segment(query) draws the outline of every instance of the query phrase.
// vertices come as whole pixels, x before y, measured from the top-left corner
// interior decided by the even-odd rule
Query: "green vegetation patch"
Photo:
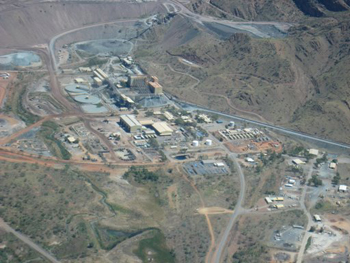
[[[321,200],[317,202],[314,208],[318,213],[323,212],[330,212],[336,209],[337,207],[333,205],[330,201],[325,201]]]
[[[108,250],[112,249],[113,248],[118,244],[129,238],[133,237],[142,233],[145,231],[150,230],[148,229],[139,230],[133,231],[128,231],[117,229],[113,229],[103,226],[99,225],[95,226],[94,227],[98,241],[100,244],[101,248]]]
[[[147,262],[164,263],[171,263],[175,262],[175,257],[173,253],[167,248],[164,236],[160,230],[154,230],[149,233],[153,236],[141,240],[137,248],[134,252],[143,262]]]
[[[273,194],[278,192],[279,187],[287,168],[282,155],[274,152],[269,151],[266,156],[261,154],[259,158],[260,160],[259,164],[255,167],[246,167],[245,172],[247,184],[246,196],[245,201],[245,205],[249,207],[253,207],[259,199],[263,197],[267,194]]]
[[[322,179],[321,179],[316,175],[312,175],[312,179],[311,177],[308,181],[308,185],[311,185],[316,187],[324,185],[323,184]]]
[[[156,182],[159,180],[159,176],[157,173],[149,171],[146,168],[142,167],[131,166],[129,169],[123,176],[124,179],[131,179],[136,182],[140,184],[142,184],[148,182]]]
[[[53,155],[60,159],[68,160],[72,157],[68,150],[64,147],[63,143],[55,138],[55,134],[58,132],[60,127],[55,122],[51,121],[47,121],[43,123],[39,132],[39,137],[41,137]]]
[[[4,106],[4,111],[7,113],[12,113],[16,115],[17,116],[28,125],[32,124],[36,122],[40,119],[40,117],[31,113],[27,110],[24,107],[22,103],[23,97],[25,93],[27,86],[23,85],[23,82],[27,82],[25,76],[21,73],[18,74],[18,79],[24,81],[18,82],[17,81],[12,89],[12,93],[6,101],[5,108]]]
[[[0,174],[1,178],[0,193],[0,217],[13,228],[28,236],[34,242],[40,245],[60,259],[62,258],[71,259],[88,256],[96,252],[88,244],[93,243],[94,239],[90,226],[85,216],[98,213],[100,217],[105,217],[110,215],[109,211],[99,201],[100,195],[95,192],[86,182],[86,173],[73,170],[67,166],[62,170],[47,167],[43,167],[35,164],[27,164],[0,162]],[[102,173],[98,173],[102,177]]]
[[[100,59],[102,58],[92,57],[94,58],[90,58],[86,64],[84,66],[92,67],[93,66],[100,66],[106,63],[107,63],[108,59]]]
[[[4,247],[0,249],[0,262],[5,263],[9,263],[34,262],[49,262],[38,253],[32,249],[16,237],[11,233],[3,232],[1,229],[0,234],[0,244],[4,245]]]
[[[279,230],[284,226],[300,225],[304,227],[307,223],[307,218],[303,211],[294,209],[296,210],[285,211],[275,214],[247,215],[243,215],[240,221],[236,225],[239,243],[238,242],[239,247],[236,253],[233,257],[233,262],[269,262],[268,254],[265,253],[267,249],[261,244],[268,244],[272,235],[273,235],[274,231]]]
[[[245,249],[241,250],[240,250],[233,255],[233,263],[238,263],[253,262],[257,263],[261,262],[266,262],[270,261],[270,258],[267,247],[259,243],[257,243]]]

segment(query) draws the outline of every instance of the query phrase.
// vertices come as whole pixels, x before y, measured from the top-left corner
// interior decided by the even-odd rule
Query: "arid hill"
[[[200,25],[192,25],[192,28],[184,27],[181,36],[175,29],[181,18],[176,18],[166,25],[158,26],[164,29],[155,29],[149,38],[157,39],[157,43],[153,41],[152,46],[158,45],[150,57],[144,57],[143,60],[152,62],[153,67],[149,66],[148,70],[155,74],[164,71],[165,76],[170,73],[168,69],[155,69],[154,65],[161,62],[170,64],[174,70],[172,74],[176,75],[176,71],[192,75],[200,81],[196,86],[195,79],[183,74],[177,81],[178,85],[167,82],[168,91],[181,98],[224,111],[248,116],[263,119],[276,124],[296,129],[311,134],[349,143],[350,104],[349,79],[348,75],[350,55],[350,30],[349,7],[345,1],[332,1],[333,5],[324,1],[304,1],[322,12],[321,16],[299,7],[297,1],[267,1],[267,7],[263,5],[266,1],[240,1],[221,1],[223,5],[235,6],[242,10],[235,12],[232,8],[232,16],[258,20],[288,21],[293,23],[286,37],[265,39],[254,38],[244,33],[233,33],[229,38],[223,38]],[[224,13],[216,12],[204,2],[194,2],[187,6],[203,14],[208,13],[222,17]],[[201,67],[189,68],[178,62],[175,58],[181,57],[196,63]],[[191,32],[196,32],[196,37],[188,41],[178,40]],[[163,38],[162,32],[167,32],[167,38]],[[167,43],[179,43],[178,47]],[[229,10],[226,6],[221,8]]]
[[[95,3],[85,2],[53,2],[37,3],[22,5],[20,4],[11,6],[1,12],[0,19],[0,47],[24,47],[39,44],[47,43],[50,39],[56,35],[69,30],[93,24],[119,20],[122,19],[128,20],[142,17],[146,14],[155,14],[157,11],[165,9],[157,2],[140,3],[125,3],[121,2],[113,3]]]
[[[265,0],[253,0],[249,1],[239,0],[210,0],[210,3],[215,6],[238,17],[249,20],[270,20],[297,21],[304,15],[315,17],[322,17],[326,16],[328,11],[339,12],[349,10],[350,6],[350,0],[275,0],[271,1]]]

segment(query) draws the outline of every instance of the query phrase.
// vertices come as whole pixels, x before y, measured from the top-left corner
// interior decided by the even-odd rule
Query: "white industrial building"
[[[194,147],[198,147],[199,145],[199,141],[198,140],[194,140],[192,143],[193,148]]]
[[[345,192],[347,191],[347,186],[345,185],[339,185],[338,190],[338,191]]]
[[[211,139],[207,139],[205,142],[206,145],[208,146],[212,146],[212,140]]]

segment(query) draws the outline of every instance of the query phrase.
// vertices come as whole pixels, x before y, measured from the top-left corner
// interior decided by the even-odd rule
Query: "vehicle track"
[[[306,182],[305,184],[302,190],[302,194],[300,199],[300,203],[301,207],[302,208],[304,213],[307,217],[307,225],[305,229],[306,231],[301,243],[299,251],[297,255],[297,263],[302,263],[303,255],[304,255],[307,242],[308,238],[310,237],[310,233],[307,231],[310,229],[312,222],[312,217],[305,204],[305,199],[308,186]],[[307,181],[311,178],[313,170],[313,164],[315,160],[314,158],[312,161],[311,159],[311,163],[310,167],[309,172],[305,180]]]
[[[207,222],[208,228],[210,234],[211,242],[209,249],[209,251],[206,257],[205,262],[207,263],[209,258],[208,257],[211,253],[212,249],[215,247],[215,236],[213,228],[209,217],[208,213],[203,213],[203,214],[205,217]],[[192,181],[183,173],[180,170],[177,165],[177,169],[179,173],[181,173],[185,181],[187,181],[197,194],[200,200],[202,208],[206,208],[204,200],[201,194],[198,189]]]
[[[216,248],[209,262],[216,263],[220,263],[224,252],[229,235],[233,227],[236,220],[240,215],[244,213],[245,209],[241,208],[244,200],[246,188],[244,174],[242,169],[234,154],[231,153],[230,156],[234,161],[235,165],[236,166],[240,181],[240,191],[238,199],[233,213],[230,218],[229,222],[223,234],[222,235],[220,240],[216,247]],[[209,252],[208,255],[210,255]]]
[[[54,263],[58,263],[61,261],[59,261],[52,255],[45,250],[37,244],[33,242],[30,238],[23,234],[19,232],[14,229],[0,218],[0,227],[11,233],[23,242],[36,251],[50,261]]]

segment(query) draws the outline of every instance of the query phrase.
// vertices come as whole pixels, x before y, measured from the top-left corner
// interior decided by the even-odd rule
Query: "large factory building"
[[[135,132],[141,131],[142,127],[142,126],[139,121],[138,121],[134,115],[130,115],[126,114],[127,115],[121,115],[120,118],[120,123],[127,131],[132,133]]]

